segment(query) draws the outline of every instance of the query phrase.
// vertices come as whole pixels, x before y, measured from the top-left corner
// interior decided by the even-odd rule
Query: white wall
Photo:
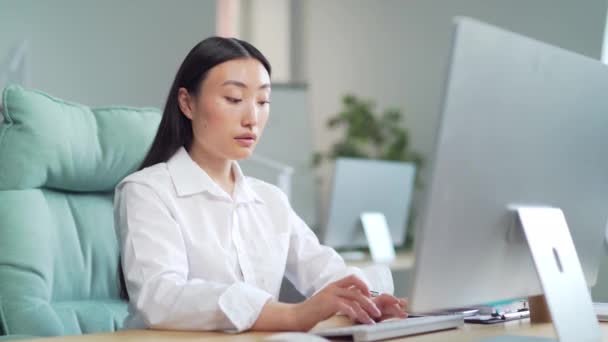
[[[451,17],[458,15],[467,15],[596,58],[600,58],[606,14],[606,0],[571,1],[567,0],[387,0],[380,1],[364,0],[312,0],[307,3],[306,42],[309,48],[302,61],[307,64],[307,79],[310,88],[314,144],[316,149],[326,150],[337,136],[326,129],[326,119],[339,111],[341,96],[350,92],[375,100],[380,108],[396,106],[402,108],[406,117],[406,125],[410,128],[414,148],[423,153],[429,162],[434,142],[442,85],[444,80],[451,38]],[[327,208],[327,185],[322,188],[321,208]],[[332,168],[326,167],[319,172],[326,181]],[[423,170],[424,177],[428,168]]]
[[[215,32],[215,0],[184,0],[174,1],[152,0],[105,0],[101,1],[85,0],[56,0],[50,1],[28,0],[0,0],[0,60],[15,43],[24,38],[29,39],[30,55],[31,86],[62,98],[94,106],[108,105],[163,106],[170,86],[179,65],[190,49],[197,43]]]

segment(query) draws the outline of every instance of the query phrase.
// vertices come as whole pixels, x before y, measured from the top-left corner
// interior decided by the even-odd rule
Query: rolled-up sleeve
[[[286,276],[303,295],[310,297],[332,282],[354,274],[366,283],[371,290],[390,294],[394,294],[394,286],[391,271],[384,265],[373,265],[362,269],[355,267],[347,266],[341,256],[332,248],[320,244],[316,235],[296,213],[290,207],[290,243],[286,271]]]
[[[185,243],[180,228],[167,205],[149,185],[126,181],[117,188],[115,203],[115,218],[121,241],[122,265],[131,304],[149,328],[183,330],[219,330],[237,332],[249,329],[256,321],[264,305],[272,298],[271,294],[243,282],[226,284],[203,279],[188,279],[189,269]]]

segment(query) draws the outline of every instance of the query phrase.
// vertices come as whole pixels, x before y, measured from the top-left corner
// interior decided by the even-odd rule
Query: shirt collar
[[[180,147],[176,153],[167,161],[167,167],[178,196],[182,197],[204,192],[206,192],[216,197],[230,201],[234,201],[206,172],[193,161],[184,147]],[[257,202],[264,203],[257,193],[251,187],[237,162],[235,160],[232,164],[232,171],[235,177],[234,200],[236,202],[248,203]]]
[[[258,194],[254,191],[245,175],[244,175],[240,166],[236,161],[233,161],[232,166],[232,170],[235,176],[235,200],[238,202],[254,202],[256,201],[263,204],[264,202]]]

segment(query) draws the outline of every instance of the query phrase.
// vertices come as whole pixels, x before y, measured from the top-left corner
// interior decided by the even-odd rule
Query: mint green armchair
[[[74,335],[120,329],[127,314],[127,303],[119,297],[121,290],[118,278],[119,250],[113,217],[113,189],[120,180],[138,167],[151,143],[160,119],[160,113],[156,109],[117,107],[91,109],[82,105],[66,102],[37,91],[27,90],[17,86],[8,86],[3,93],[3,121],[0,125],[0,335],[21,335],[43,336]]]

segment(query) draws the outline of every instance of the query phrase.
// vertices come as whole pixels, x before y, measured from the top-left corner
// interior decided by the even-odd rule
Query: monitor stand
[[[523,233],[530,249],[533,261],[546,299],[558,340],[564,342],[601,342],[601,335],[591,298],[577,254],[562,210],[558,208],[548,207],[514,206],[509,208],[515,216],[516,224],[511,228],[517,231],[509,232],[511,236]],[[486,342],[500,342],[512,341],[516,342],[555,341],[551,339],[521,336],[500,336],[482,340]]]
[[[368,245],[372,260],[376,263],[383,263],[387,264],[395,260],[395,252],[393,240],[392,240],[386,218],[384,214],[379,212],[363,212],[360,216],[362,225]]]
[[[384,214],[380,212],[362,212],[360,215],[360,221],[365,237],[370,256],[373,263],[389,264],[395,260],[396,255],[393,241],[391,237],[389,228]],[[345,261],[363,261],[368,259],[368,254],[363,251],[340,251],[339,253]]]

